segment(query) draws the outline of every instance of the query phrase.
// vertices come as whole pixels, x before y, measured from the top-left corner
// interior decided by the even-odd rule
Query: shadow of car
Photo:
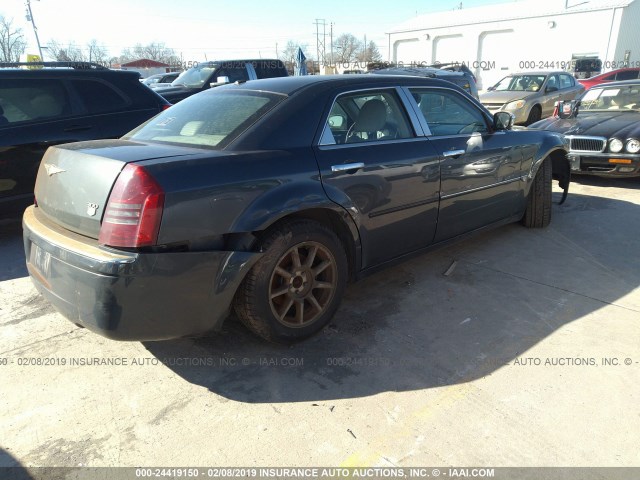
[[[351,287],[333,322],[320,335],[302,343],[286,346],[261,342],[237,322],[226,323],[222,332],[207,337],[144,343],[145,348],[167,367],[186,380],[232,401],[252,403],[318,402],[317,408],[329,408],[333,400],[365,397],[391,391],[412,391],[466,383],[490,374],[506,366],[558,330],[610,304],[637,310],[637,302],[625,297],[640,284],[640,261],[620,253],[619,245],[640,234],[640,222],[633,220],[627,233],[620,230],[619,225],[640,217],[637,204],[599,196],[573,194],[571,203],[554,207],[556,220],[550,229],[532,234],[514,226],[499,229],[376,274]],[[457,264],[452,274],[444,276],[454,260]]]

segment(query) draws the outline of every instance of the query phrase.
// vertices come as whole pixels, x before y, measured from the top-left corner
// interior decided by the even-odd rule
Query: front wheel
[[[552,160],[548,158],[543,161],[533,181],[527,200],[527,205],[525,213],[522,219],[523,225],[529,228],[542,228],[548,226],[551,220],[552,202]]]
[[[260,243],[261,250],[265,252],[247,275],[236,295],[234,305],[237,316],[252,331],[269,341],[290,342],[306,338],[321,330],[332,318],[339,305],[345,289],[348,271],[346,254],[340,241],[334,233],[324,226],[312,221],[285,221],[267,233]]]
[[[525,125],[527,126],[532,124],[540,120],[541,120],[542,112],[541,107],[538,105],[534,105],[531,110],[529,114]]]

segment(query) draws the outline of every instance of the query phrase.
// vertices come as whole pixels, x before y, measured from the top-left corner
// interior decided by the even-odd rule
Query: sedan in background
[[[640,68],[625,68],[621,69],[615,70],[606,73],[591,77],[587,79],[578,79],[578,82],[584,86],[587,89],[600,84],[615,81],[636,80],[639,78]]]
[[[306,338],[322,329],[336,312],[348,282],[468,234],[517,221],[534,229],[550,224],[553,175],[566,190],[569,172],[564,141],[558,134],[532,130],[510,130],[513,116],[503,111],[492,117],[475,99],[449,81],[407,76],[371,75],[277,77],[223,86],[186,98],[119,140],[84,142],[50,148],[41,164],[36,187],[37,203],[24,213],[24,242],[29,272],[38,290],[68,319],[106,337],[123,340],[156,340],[201,334],[220,327],[232,308],[248,329],[269,340],[288,342]]]
[[[559,115],[531,125],[531,128],[563,133],[569,142],[569,157],[573,173],[607,176],[640,176],[640,80],[632,80],[623,82],[613,82],[599,85],[588,90],[578,101],[559,105]]]
[[[564,71],[543,71],[514,74],[506,76],[496,84],[480,95],[480,101],[492,113],[503,110],[512,113],[515,117],[515,124],[529,125],[541,119],[552,115],[556,102],[576,99],[585,89],[574,77]]]

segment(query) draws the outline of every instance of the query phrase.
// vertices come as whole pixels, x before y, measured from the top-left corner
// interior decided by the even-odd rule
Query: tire
[[[528,117],[526,122],[526,126],[530,125],[540,120],[542,112],[541,111],[541,107],[538,105],[534,105],[531,110]]]
[[[321,224],[307,220],[283,221],[266,232],[260,242],[260,247],[264,254],[252,268],[243,281],[235,297],[234,308],[237,316],[251,331],[270,341],[288,343],[304,339],[320,331],[332,318],[340,303],[346,286],[348,271],[345,250],[336,234]]]
[[[525,213],[522,220],[523,225],[529,228],[543,228],[548,226],[551,220],[552,204],[552,165],[551,160],[547,158],[543,162],[534,179],[527,200],[527,205]]]

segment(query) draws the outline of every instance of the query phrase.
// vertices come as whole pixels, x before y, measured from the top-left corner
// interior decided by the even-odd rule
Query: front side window
[[[444,136],[488,132],[488,128],[483,114],[474,105],[461,95],[445,90],[411,88],[410,90],[420,109],[428,125],[432,135],[437,136]]]
[[[128,134],[124,139],[210,148],[222,148],[233,140],[243,131],[263,116],[278,103],[287,97],[282,95],[264,92],[226,92],[217,90],[209,95],[203,94],[188,98],[171,107]]]
[[[515,75],[513,76],[509,76],[504,78],[494,86],[494,90],[499,91],[521,91],[536,92],[541,88],[546,78],[546,75]]]
[[[243,82],[248,80],[248,74],[246,66],[243,63],[232,66],[229,66],[221,68],[216,72],[216,78],[212,78],[212,82],[216,82],[218,77],[228,77],[230,83],[239,82]]]
[[[19,80],[8,79],[0,82],[0,123],[5,124],[52,119],[70,115],[70,105],[66,90],[60,81],[43,79]]]
[[[636,111],[640,110],[640,84],[637,85],[605,87],[594,87],[587,91],[580,99],[580,111],[591,111],[632,110]]]
[[[338,97],[333,105],[326,124],[321,144],[325,145],[338,144],[347,144],[369,142],[381,142],[400,139],[413,138],[414,134],[403,108],[396,95],[395,91],[389,90],[385,91],[372,91],[347,94]]]

